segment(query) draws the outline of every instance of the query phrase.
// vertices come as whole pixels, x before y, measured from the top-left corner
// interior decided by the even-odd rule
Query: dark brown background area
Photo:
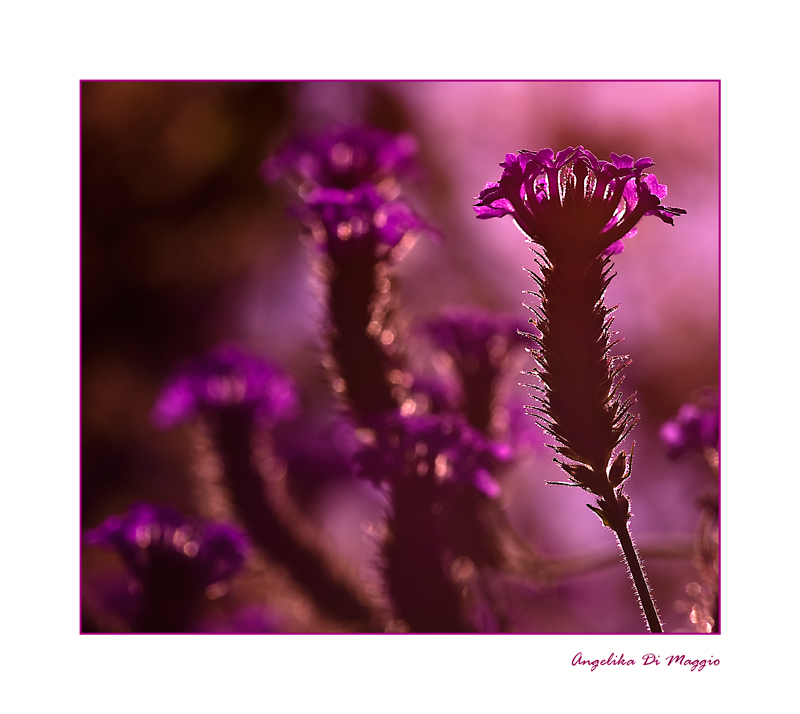
[[[108,510],[107,498],[124,507],[131,497],[165,500],[189,509],[183,486],[180,453],[161,452],[165,445],[179,446],[178,440],[148,438],[151,431],[147,416],[160,384],[179,361],[224,339],[226,287],[238,279],[258,249],[259,227],[269,220],[269,188],[260,179],[258,170],[270,144],[289,120],[291,83],[86,82],[81,85],[82,353],[82,496],[84,526],[95,524]]]

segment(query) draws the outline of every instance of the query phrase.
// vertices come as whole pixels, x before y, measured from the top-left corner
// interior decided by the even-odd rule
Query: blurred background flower
[[[676,227],[646,220],[614,260],[618,274],[609,291],[608,304],[620,304],[613,324],[625,341],[616,348],[632,356],[623,392],[637,392],[636,462],[628,488],[634,507],[632,525],[668,632],[689,628],[681,603],[696,577],[688,558],[648,558],[648,550],[692,541],[700,512],[697,501],[710,485],[703,460],[668,460],[658,431],[697,391],[719,382],[719,86],[717,82],[84,82],[81,90],[82,120],[82,526],[87,531],[137,501],[168,503],[186,514],[201,513],[194,486],[196,454],[182,429],[158,431],[148,419],[163,384],[179,365],[224,342],[240,344],[286,371],[299,386],[301,416],[273,432],[275,451],[285,457],[287,485],[306,514],[316,521],[346,558],[366,572],[373,566],[381,499],[346,467],[354,446],[337,426],[336,407],[322,363],[322,306],[312,254],[298,238],[301,223],[285,211],[292,197],[283,184],[263,181],[263,162],[293,136],[333,125],[364,124],[416,141],[420,179],[405,192],[410,205],[444,236],[442,241],[419,241],[395,270],[400,310],[407,324],[424,324],[455,308],[527,318],[522,292],[533,288],[522,268],[534,265],[523,235],[508,221],[476,221],[472,204],[508,152],[582,145],[602,160],[615,153],[653,157],[658,180],[670,187],[667,203],[688,210]],[[561,477],[549,450],[533,448],[503,480],[502,504],[520,532],[550,558],[613,553],[613,545],[575,491],[545,485]],[[514,628],[538,632],[642,630],[627,577],[621,567],[591,569],[555,584],[506,582],[504,595],[520,604]],[[114,566],[110,552],[84,547],[81,558],[84,590]],[[517,424],[518,406],[529,402],[516,371],[530,367],[522,355],[510,368],[507,400],[515,409],[505,423]],[[304,617],[302,602],[283,613],[289,629],[322,627]],[[397,167],[413,152],[405,139],[395,146]],[[272,601],[292,598],[291,588],[278,584]]]

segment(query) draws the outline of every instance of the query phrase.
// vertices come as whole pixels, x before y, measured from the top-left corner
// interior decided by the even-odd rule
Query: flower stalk
[[[631,471],[632,452],[616,451],[638,420],[629,411],[634,395],[623,401],[620,392],[622,370],[629,362],[628,358],[609,356],[615,343],[611,341],[612,309],[604,305],[603,296],[612,277],[609,257],[598,256],[585,266],[580,260],[562,260],[556,265],[541,260],[540,307],[531,309],[538,315],[536,326],[541,334],[530,338],[540,347],[533,355],[538,365],[534,371],[545,385],[540,398],[541,406],[530,408],[545,429],[557,442],[555,449],[563,458],[556,461],[571,478],[569,485],[578,486],[598,497],[595,506],[588,505],[617,536],[651,633],[663,631],[639,557],[629,531],[630,503],[622,488]]]
[[[612,309],[603,300],[611,278],[611,256],[623,249],[622,239],[632,236],[639,220],[646,215],[656,215],[667,223],[686,211],[661,205],[667,189],[651,174],[644,174],[653,161],[612,154],[610,162],[600,161],[584,148],[568,148],[556,154],[550,150],[506,155],[500,182],[487,184],[474,207],[480,219],[511,215],[533,244],[540,273],[529,271],[538,288],[539,305],[530,307],[538,334],[527,335],[535,343],[533,375],[538,377],[541,385],[533,385],[539,404],[529,410],[555,442],[556,461],[569,478],[563,485],[581,488],[596,497],[595,505],[586,504],[615,534],[624,555],[650,632],[664,632],[642,566],[629,530],[630,500],[622,491],[632,469],[633,446],[628,453],[620,446],[637,422],[629,410],[636,396],[621,397],[622,370],[629,362],[627,357],[612,356]]]
[[[216,415],[212,429],[222,463],[229,495],[239,517],[258,546],[272,559],[287,569],[293,579],[311,598],[317,608],[325,615],[362,631],[380,631],[382,626],[378,614],[370,606],[369,600],[359,586],[325,549],[318,535],[301,521],[299,515],[285,503],[278,506],[260,471],[253,462],[252,441],[255,424],[251,413],[234,407],[222,410]]]
[[[361,476],[388,490],[389,504],[381,563],[387,591],[397,615],[414,632],[474,632],[466,612],[463,587],[453,579],[450,567],[453,559],[443,511],[448,489],[441,483],[448,478],[447,454],[443,454],[436,474],[436,445],[449,439],[449,425],[408,423],[403,408],[406,395],[401,380],[390,378],[404,372],[392,348],[396,335],[387,318],[391,302],[390,266],[399,259],[418,233],[432,231],[399,197],[398,178],[409,169],[415,147],[405,138],[356,127],[311,139],[297,139],[265,166],[274,175],[282,171],[297,179],[304,205],[300,212],[322,254],[328,316],[326,365],[331,369],[334,389],[340,394],[366,447],[361,453]],[[379,452],[372,447],[380,442]]]
[[[699,572],[701,585],[695,584],[697,604],[691,610],[690,620],[698,632],[720,632],[719,586],[719,466],[720,410],[719,393],[717,388],[707,388],[700,391],[692,401],[682,405],[675,416],[664,424],[660,431],[661,439],[668,448],[667,457],[672,460],[677,460],[690,453],[701,454],[715,485],[708,488],[698,501],[700,512],[695,539],[695,557],[693,561]]]

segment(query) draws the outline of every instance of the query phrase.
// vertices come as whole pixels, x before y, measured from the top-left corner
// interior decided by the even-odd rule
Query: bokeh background
[[[282,435],[293,460],[291,487],[299,503],[346,558],[367,569],[374,562],[375,540],[365,537],[363,524],[380,520],[381,500],[342,465],[319,454],[328,448],[323,416],[331,409],[330,390],[320,370],[321,312],[310,250],[298,238],[300,224],[286,212],[290,194],[279,184],[265,184],[258,171],[264,159],[294,132],[345,122],[365,123],[417,137],[424,174],[411,197],[417,210],[442,232],[442,242],[420,240],[395,270],[401,307],[413,325],[455,306],[473,306],[527,319],[523,293],[533,287],[522,267],[534,267],[531,252],[511,219],[477,221],[470,205],[486,182],[498,179],[506,152],[582,145],[603,159],[612,152],[653,157],[657,179],[670,188],[665,204],[688,210],[673,228],[650,217],[615,260],[617,274],[607,300],[620,306],[614,322],[634,363],[626,370],[625,393],[638,393],[635,470],[627,490],[633,502],[632,531],[641,548],[682,549],[693,538],[699,515],[698,497],[717,484],[699,455],[668,461],[657,431],[700,388],[719,385],[719,83],[710,81],[597,82],[85,82],[81,85],[82,241],[81,508],[84,531],[139,499],[171,504],[187,513],[203,513],[196,486],[196,453],[185,430],[157,431],[148,418],[162,381],[184,360],[225,341],[238,343],[286,368],[304,389],[302,425]],[[615,543],[586,508],[582,492],[544,484],[561,478],[549,450],[534,446],[508,478],[508,509],[520,532],[548,556],[614,555]],[[508,583],[524,608],[520,627],[531,632],[637,632],[643,629],[624,568],[616,562],[546,587]],[[691,630],[687,610],[696,574],[688,557],[644,558],[667,631]],[[82,585],[88,620],[102,630],[102,600],[93,595],[120,570],[112,555],[82,548]],[[510,404],[520,409],[528,400],[514,373],[509,378]]]

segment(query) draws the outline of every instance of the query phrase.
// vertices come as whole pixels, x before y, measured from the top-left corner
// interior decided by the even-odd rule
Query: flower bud
[[[621,451],[617,456],[613,463],[609,472],[609,481],[614,489],[621,484],[625,477],[626,469],[626,455],[624,451]]]

